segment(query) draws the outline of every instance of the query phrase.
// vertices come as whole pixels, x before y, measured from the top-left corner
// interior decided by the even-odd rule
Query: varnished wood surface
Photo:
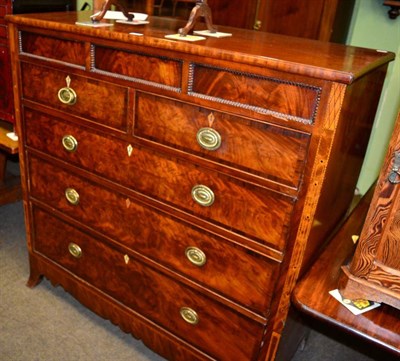
[[[100,29],[74,25],[76,21],[89,21],[91,12],[70,13],[20,15],[6,16],[7,20],[20,25],[71,32],[80,35],[86,35],[125,42],[151,46],[183,52],[188,54],[221,58],[228,61],[245,62],[260,66],[265,66],[295,74],[300,74],[347,83],[350,83],[373,68],[394,58],[394,54],[372,50],[344,46],[336,44],[283,36],[274,34],[250,31],[221,27],[220,31],[232,31],[233,37],[218,39],[209,38],[193,44],[165,39],[164,35],[176,33],[182,23],[178,21],[165,18],[150,18],[150,25],[134,27],[120,24]],[[129,35],[133,30],[145,34],[141,37]]]
[[[77,229],[38,209],[34,209],[34,216],[36,227],[34,242],[34,250],[41,255],[61,265],[78,277],[96,287],[135,311],[140,313],[148,319],[161,325],[167,330],[171,331],[186,341],[207,347],[206,352],[220,360],[230,361],[236,358],[240,360],[248,360],[257,348],[262,336],[263,324],[251,320],[209,299],[145,265],[130,254],[126,254],[128,258],[122,253],[85,234]],[[198,324],[190,324],[181,317],[180,312],[181,307],[190,307],[198,314]],[[71,242],[79,246],[82,253],[79,258],[72,257],[68,249]],[[222,348],[221,345],[230,345]]]
[[[361,234],[359,243],[350,265],[343,268],[346,276],[341,279],[341,289],[345,298],[363,298],[388,304],[400,310],[400,249],[399,245],[400,233],[400,176],[395,170],[398,166],[395,162],[396,154],[400,155],[400,113],[399,113],[388,149],[365,225]],[[392,181],[388,180],[392,175]]]
[[[30,253],[32,287],[43,275],[61,284],[83,302],[98,310],[108,305],[106,294],[115,296],[112,319],[124,329],[127,323],[121,321],[121,308],[114,305],[125,303],[149,323],[156,322],[164,337],[153,336],[148,328],[137,333],[146,335],[146,344],[153,344],[163,338],[166,342],[155,346],[156,351],[178,360],[167,348],[173,347],[167,336],[175,338],[177,349],[184,342],[219,359],[239,357],[248,360],[273,360],[285,324],[292,290],[306,258],[313,254],[345,212],[355,186],[356,178],[366,146],[356,135],[370,131],[387,65],[392,55],[345,47],[332,48],[326,44],[233,29],[233,38],[208,39],[200,43],[190,44],[165,40],[164,35],[176,31],[178,22],[154,18],[149,26],[136,27],[135,31],[144,31],[144,37],[129,36],[130,26],[118,25],[104,30],[75,26],[76,13],[14,17],[18,24],[10,23],[11,52],[13,56],[18,119],[25,191],[26,220]],[[228,159],[195,155],[196,139],[185,150],[181,128],[196,129],[191,123],[198,113],[209,109],[222,114],[229,121],[206,118],[211,128],[225,129],[225,138],[236,138],[245,133],[244,140],[236,140]],[[166,309],[176,301],[171,291],[188,290],[187,300],[193,297],[203,313],[206,303],[218,309],[213,326],[220,337],[236,344],[236,351],[220,349],[220,339],[211,337],[211,322],[205,321],[207,332],[197,328],[195,338],[168,322]],[[56,230],[65,227],[88,243],[90,267],[73,266],[71,260],[57,250],[53,241],[46,239],[46,219],[53,216],[60,221],[51,231],[58,243],[66,244]],[[138,278],[130,281],[142,290],[134,295],[111,281],[97,279],[92,275],[102,269],[97,260],[103,260],[109,273],[125,284],[129,271],[104,259],[103,252],[115,260],[126,253],[139,261]],[[188,271],[181,260],[183,243],[191,240],[205,247],[214,274]],[[269,167],[258,166],[267,156],[268,148],[246,147],[253,133],[243,124],[276,127],[261,143],[279,137],[266,146],[283,153],[274,157]],[[210,187],[215,195],[214,203],[207,206],[196,203],[190,191],[198,183]],[[57,95],[60,86],[67,86],[67,74],[77,94],[76,102],[67,106],[59,102]],[[165,291],[151,303],[165,300],[159,315],[142,301],[152,292],[151,276],[157,289]],[[144,108],[139,102],[144,93],[165,100],[158,110],[150,101]],[[60,140],[67,134],[76,137],[78,147],[69,153]],[[64,197],[67,186],[79,192],[79,203],[71,206]],[[83,292],[100,287],[95,293],[104,295],[90,303]],[[319,209],[330,209],[332,198],[336,202],[327,223]],[[294,177],[281,175],[280,167],[294,167]],[[321,230],[308,248],[310,231],[316,228]],[[331,180],[347,171],[351,173],[341,182]],[[38,218],[31,211],[39,207],[46,213]],[[237,327],[244,319],[244,342]],[[41,78],[47,78],[49,86],[43,89]],[[223,315],[235,315],[233,325]],[[293,151],[297,141],[303,151]],[[112,311],[100,312],[109,318]],[[243,141],[245,152],[237,148]],[[286,147],[293,135],[295,142]],[[78,280],[79,276],[93,284]],[[160,226],[156,236],[151,233]]]
[[[12,0],[1,0],[0,3],[0,76],[1,80],[0,91],[0,120],[4,120],[13,123],[14,121],[14,111],[12,91],[11,71],[10,60],[10,53],[8,47],[8,28],[4,17],[12,12]]]
[[[400,356],[400,310],[384,305],[361,315],[355,316],[331,296],[328,292],[337,288],[342,266],[354,252],[355,246],[350,236],[360,234],[371,200],[373,188],[364,198],[348,220],[333,239],[315,263],[294,289],[292,300],[295,306],[303,312],[331,325],[338,327],[349,333],[357,335]]]

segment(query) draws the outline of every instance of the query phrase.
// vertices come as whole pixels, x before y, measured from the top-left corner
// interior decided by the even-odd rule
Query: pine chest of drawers
[[[235,29],[231,38],[209,39],[193,44],[168,40],[163,36],[176,32],[180,24],[173,20],[150,18],[150,24],[140,29],[144,36],[131,35],[132,27],[123,24],[97,29],[75,25],[76,20],[89,19],[86,13],[9,16],[16,107],[31,274],[28,285],[33,286],[44,276],[74,295],[80,302],[135,336],[169,360],[271,360],[275,358],[290,304],[290,294],[297,278],[344,215],[351,200],[366,147],[388,62],[393,59],[393,54]]]

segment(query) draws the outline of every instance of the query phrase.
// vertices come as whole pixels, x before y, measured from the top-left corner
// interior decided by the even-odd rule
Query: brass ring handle
[[[207,259],[205,253],[200,249],[196,247],[189,247],[185,249],[185,254],[187,258],[192,264],[196,266],[201,267],[206,264]]]
[[[66,84],[67,86],[60,89],[59,88],[58,95],[58,99],[64,104],[71,105],[75,104],[77,99],[77,95],[75,91],[70,87],[71,79],[68,75],[65,80],[66,80]]]
[[[82,251],[80,247],[76,244],[75,243],[71,243],[68,245],[68,249],[71,255],[76,258],[80,258],[82,255]]]
[[[62,144],[66,151],[71,152],[71,153],[76,151],[78,146],[78,143],[75,137],[71,135],[65,135],[62,139]]]
[[[197,185],[192,188],[192,189],[191,193],[192,197],[199,205],[207,207],[212,205],[213,204],[215,200],[215,196],[213,192],[209,187],[202,185]]]
[[[207,150],[217,150],[221,145],[221,135],[215,129],[207,127],[198,130],[196,137],[198,144],[203,148]]]
[[[197,313],[192,309],[188,307],[182,307],[180,310],[181,318],[182,316],[183,320],[192,325],[197,325],[199,321],[199,317]]]
[[[80,198],[79,194],[75,189],[71,188],[67,188],[65,191],[65,196],[68,202],[73,205],[78,205],[79,203],[79,198]]]

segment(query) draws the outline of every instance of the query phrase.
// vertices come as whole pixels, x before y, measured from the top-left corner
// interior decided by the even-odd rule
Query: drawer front
[[[27,63],[22,63],[21,67],[23,95],[24,99],[35,101],[65,112],[84,117],[96,122],[124,131],[126,131],[128,110],[127,111],[128,97],[128,89],[108,83],[88,78]],[[76,95],[76,102],[71,104],[66,104],[60,101],[59,96],[60,89],[68,94],[68,89],[72,89]],[[71,79],[68,87],[67,77]],[[64,101],[68,95],[64,95],[63,97]]]
[[[169,88],[178,92],[182,86],[182,60],[170,59],[162,56],[158,56],[147,54],[140,52],[131,52],[103,47],[97,45],[94,46],[95,70],[107,73],[107,75],[120,77],[134,81],[158,87]]]
[[[318,107],[321,89],[315,86],[266,77],[255,74],[238,72],[233,70],[196,64],[191,65],[192,80],[189,88],[189,92],[195,95],[214,101],[228,104],[266,114],[281,114],[284,118],[296,120],[306,124],[313,124]]]
[[[7,27],[5,25],[1,25],[1,22],[0,25],[0,38],[7,38]]]
[[[139,313],[220,360],[248,360],[252,359],[262,336],[264,325],[259,324],[200,294],[143,264],[131,256],[120,252],[85,234],[42,211],[34,210],[35,233],[34,240],[34,250],[57,263],[63,267],[124,304]],[[222,348],[221,345],[230,345]]]
[[[294,199],[270,190],[252,185],[202,168],[177,159],[166,157],[149,149],[133,146],[121,141],[90,132],[83,128],[51,119],[44,115],[38,117],[26,110],[25,115],[28,138],[27,145],[56,156],[132,188],[145,194],[193,214],[201,218],[229,228],[229,229],[253,238],[260,242],[274,247],[281,251],[285,245]],[[67,152],[62,145],[62,140],[65,135],[72,135],[78,144],[75,152]]]
[[[170,146],[243,170],[248,171],[292,187],[298,187],[303,173],[310,135],[285,128],[234,116],[214,111],[145,93],[137,93],[134,132],[136,136],[149,139]]]
[[[20,44],[22,52],[24,53],[65,62],[76,65],[85,66],[85,61],[86,57],[85,46],[83,42],[75,41],[64,39],[55,38],[34,33],[25,32],[21,32],[21,44]]]
[[[119,243],[187,276],[198,282],[228,297],[257,312],[267,314],[279,270],[279,264],[204,231],[200,230],[150,207],[145,206],[129,198],[88,181],[83,178],[72,175],[58,167],[31,157],[30,163],[31,175],[31,195],[44,203],[68,215],[114,239]],[[66,200],[65,193],[66,188],[73,188],[79,195],[79,204],[73,205]]]

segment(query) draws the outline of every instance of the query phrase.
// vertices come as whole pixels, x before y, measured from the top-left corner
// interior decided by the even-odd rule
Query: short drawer
[[[307,124],[313,124],[318,107],[321,92],[321,88],[316,86],[275,78],[262,76],[258,74],[242,72],[230,69],[216,67],[193,63],[191,66],[191,71],[192,77],[189,88],[189,94],[217,102],[232,105],[240,108],[247,109],[264,114],[272,114],[297,121]]]
[[[75,74],[22,62],[21,66],[23,98],[44,104],[71,114],[83,117],[110,127],[125,131],[127,127],[128,103],[128,89],[113,84],[75,75]]]
[[[294,202],[294,198],[265,188],[253,185],[172,157],[168,157],[149,148],[141,147],[70,124],[50,118],[41,113],[32,113],[27,110],[25,114],[26,123],[27,145],[82,167],[172,206],[177,207],[202,219],[249,237],[282,251],[285,245]],[[75,147],[70,152],[62,146],[64,138],[70,139],[65,145],[69,148],[70,143],[76,143]]]
[[[44,35],[22,31],[20,37],[20,45],[22,53],[46,58],[56,60],[75,65],[85,66],[86,54],[84,42],[58,38],[46,36]]]
[[[197,282],[222,294],[261,314],[267,313],[279,271],[279,263],[261,256],[221,238],[199,229],[164,213],[77,176],[72,175],[58,167],[32,157],[30,162],[31,176],[31,196],[97,230],[121,244],[189,277]],[[79,204],[71,204],[66,198],[65,193],[68,188],[74,189],[79,196]]]
[[[180,91],[182,86],[182,61],[152,54],[147,54],[141,51],[129,51],[105,47],[98,45],[93,45],[94,53],[94,67],[96,71],[99,71],[111,76],[117,77],[144,84],[176,91]]]
[[[135,124],[134,132],[136,136],[152,140],[170,146],[249,172],[259,175],[292,187],[298,187],[302,177],[310,135],[305,133],[289,129],[226,114],[166,98],[144,93],[137,93],[136,99]]]
[[[265,325],[250,319],[162,274],[140,262],[130,255],[121,252],[91,237],[86,234],[38,209],[34,209],[34,251],[43,255],[92,285],[119,301],[133,310],[161,326],[219,360],[251,360],[258,349]],[[220,347],[227,344],[230,347]]]

